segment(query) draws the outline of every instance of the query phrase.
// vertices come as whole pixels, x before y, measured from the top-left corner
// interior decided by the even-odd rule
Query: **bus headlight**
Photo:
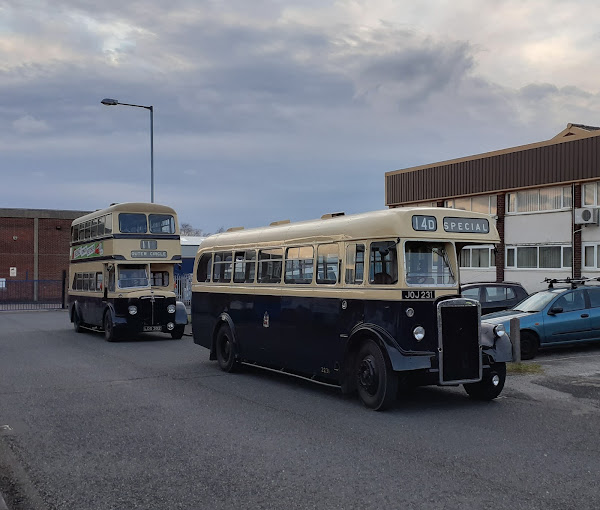
[[[167,329],[170,331],[172,331],[175,327],[174,323],[170,322],[167,325]]]
[[[504,336],[506,333],[506,331],[504,325],[501,324],[497,324],[493,329],[494,334],[498,337]]]
[[[128,307],[128,310],[129,314],[134,315],[138,312],[137,307],[134,305],[132,305]]]
[[[423,327],[419,326],[417,326],[413,331],[413,335],[416,340],[419,341],[420,341],[424,338],[425,334],[425,330]]]
[[[169,306],[168,304],[167,311],[169,313],[175,313],[176,309],[176,306],[174,304],[170,304]]]

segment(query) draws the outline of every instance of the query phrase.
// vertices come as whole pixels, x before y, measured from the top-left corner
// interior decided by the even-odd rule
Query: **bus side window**
[[[103,275],[101,272],[97,272],[96,275],[95,291],[102,291],[103,289]]]
[[[215,253],[213,266],[213,282],[230,282],[232,274],[232,252],[222,252],[220,253]]]
[[[256,258],[255,250],[235,252],[234,273],[234,283],[253,283],[254,281]]]
[[[338,282],[339,260],[337,244],[325,244],[317,246],[317,284],[334,284]]]
[[[358,285],[363,283],[364,275],[364,261],[365,245],[352,243],[347,245],[346,252],[346,269],[345,280],[347,284],[356,284]]]
[[[280,247],[274,249],[260,250],[258,256],[258,261],[259,265],[258,270],[258,283],[281,283],[283,251]]]
[[[370,276],[369,283],[377,285],[393,284],[398,281],[397,253],[395,241],[383,241],[371,243],[370,254]]]
[[[313,276],[314,254],[314,248],[311,246],[288,248],[286,252],[285,273],[285,283],[294,284],[307,284],[312,282]]]
[[[212,258],[212,253],[204,253],[200,258],[197,269],[197,282],[210,282],[211,278]]]

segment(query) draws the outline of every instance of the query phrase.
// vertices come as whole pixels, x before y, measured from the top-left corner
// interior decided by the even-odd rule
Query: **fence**
[[[56,280],[16,280],[5,278],[0,279],[0,310],[21,310],[44,309],[58,309],[66,307],[66,275],[63,274],[63,278]]]
[[[192,278],[192,274],[175,274],[175,283],[176,287],[175,290],[178,300],[182,301],[187,307],[191,306],[191,294]]]

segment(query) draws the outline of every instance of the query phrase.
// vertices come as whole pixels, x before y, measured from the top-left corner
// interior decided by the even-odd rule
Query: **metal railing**
[[[183,302],[187,307],[191,306],[192,284],[192,274],[176,274],[175,277],[175,289],[176,295],[178,300]]]
[[[6,278],[0,279],[0,310],[21,310],[44,309],[58,309],[66,307],[66,297],[65,278],[61,279],[55,280],[15,280]]]

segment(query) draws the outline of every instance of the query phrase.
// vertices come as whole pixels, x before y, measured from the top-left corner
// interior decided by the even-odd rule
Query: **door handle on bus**
[[[588,318],[589,316],[589,314],[585,313],[583,314],[581,314],[581,318]]]

